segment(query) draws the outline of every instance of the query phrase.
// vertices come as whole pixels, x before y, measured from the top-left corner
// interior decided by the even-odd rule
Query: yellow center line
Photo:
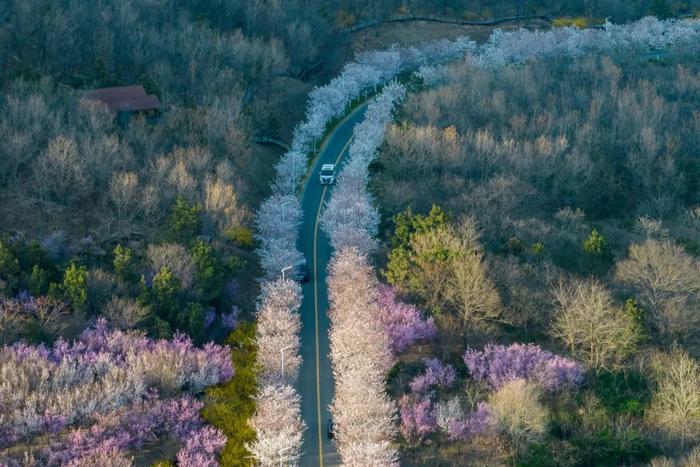
[[[315,221],[313,245],[313,265],[314,287],[314,307],[316,364],[316,386],[318,438],[319,454],[319,466],[323,467],[323,432],[321,418],[320,387],[320,364],[319,337],[318,318],[319,314],[318,307],[318,283],[317,250],[318,230],[323,203],[329,186],[325,186],[321,195]],[[335,164],[337,165],[340,160],[354,138],[351,136],[336,159]]]

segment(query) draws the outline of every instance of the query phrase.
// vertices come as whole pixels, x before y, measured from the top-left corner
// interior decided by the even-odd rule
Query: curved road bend
[[[329,407],[333,394],[333,378],[329,355],[329,322],[327,311],[329,306],[326,279],[327,266],[331,255],[331,249],[328,238],[320,229],[319,220],[322,204],[328,200],[331,188],[319,185],[318,173],[323,163],[339,163],[348,151],[355,125],[363,120],[367,105],[363,104],[340,122],[326,140],[305,184],[301,203],[303,218],[298,246],[305,257],[310,271],[310,280],[303,285],[303,298],[301,306],[301,353],[303,361],[297,386],[301,399],[301,415],[307,427],[302,448],[301,466],[331,466],[341,464],[333,442],[327,436],[327,428],[330,417]]]

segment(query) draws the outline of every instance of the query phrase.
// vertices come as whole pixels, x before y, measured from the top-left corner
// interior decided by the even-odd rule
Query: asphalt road
[[[337,125],[326,140],[305,184],[302,199],[303,222],[298,246],[305,257],[310,271],[310,280],[303,285],[303,298],[301,306],[301,353],[303,361],[297,386],[301,399],[301,415],[307,427],[302,448],[301,466],[325,466],[340,465],[340,460],[333,442],[327,435],[327,429],[330,418],[329,406],[333,395],[333,379],[329,355],[329,338],[328,299],[326,279],[327,266],[332,252],[328,238],[320,228],[319,219],[323,203],[328,201],[332,187],[321,186],[317,178],[322,163],[339,163],[347,153],[355,125],[363,120],[367,104],[363,104]]]

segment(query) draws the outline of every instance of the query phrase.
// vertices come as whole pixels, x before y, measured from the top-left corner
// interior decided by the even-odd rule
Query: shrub
[[[503,435],[516,454],[522,454],[532,444],[542,440],[547,431],[548,411],[539,401],[541,395],[538,387],[519,378],[506,383],[496,392],[489,397],[489,406],[496,429]]]
[[[4,239],[0,239],[0,280],[4,281],[5,287],[4,285],[5,290],[0,290],[0,293],[4,292],[6,295],[10,295],[11,293],[17,285],[20,268],[19,260],[15,256],[9,246],[8,242]]]
[[[126,293],[127,287],[125,283],[116,276],[102,269],[91,269],[87,275],[87,309],[94,314],[101,312],[106,304],[115,296],[120,296]]]
[[[45,294],[48,292],[50,284],[50,273],[39,266],[40,265],[35,264],[27,281],[27,286],[28,290],[31,294],[36,296]]]
[[[203,301],[208,302],[217,297],[221,294],[223,284],[224,276],[223,266],[214,251],[211,245],[201,240],[197,240],[190,249],[192,259],[196,272],[194,284],[195,289]]]
[[[248,421],[253,415],[255,408],[256,376],[255,372],[256,352],[255,336],[256,330],[254,323],[241,323],[228,337],[226,342],[231,348],[231,359],[236,370],[234,377],[225,383],[218,386],[208,388],[206,392],[206,403],[202,412],[203,418],[209,423],[222,430],[227,437],[227,441],[221,454],[220,458],[223,465],[246,467],[250,464],[248,459],[251,454],[246,447],[255,440],[255,432],[251,427]]]
[[[589,25],[588,18],[584,17],[574,17],[572,18],[556,18],[552,20],[552,25],[559,28],[564,27],[575,27],[580,29],[584,29]]]
[[[575,281],[569,285],[562,284],[553,291],[558,307],[552,326],[552,333],[564,343],[572,354],[585,363],[587,367],[598,371],[603,370],[614,371],[623,367],[629,358],[636,350],[641,336],[639,326],[634,317],[615,307],[609,292],[598,282],[590,280],[586,281]]]
[[[113,265],[115,273],[125,279],[129,279],[134,272],[133,270],[135,259],[133,250],[119,244],[115,246],[114,253]]]
[[[115,295],[107,304],[104,309],[103,315],[115,328],[123,330],[133,329],[143,322],[149,316],[149,310],[132,299],[116,297]]]
[[[197,204],[190,204],[182,198],[178,197],[173,207],[169,220],[169,229],[171,238],[178,241],[188,242],[201,232],[201,207]]]
[[[700,261],[686,254],[682,248],[668,241],[648,240],[643,243],[630,245],[628,258],[618,263],[616,267],[616,278],[622,282],[648,312],[651,324],[664,334],[670,336],[682,336],[697,331],[699,323],[696,310],[700,302]]]
[[[188,291],[192,288],[195,280],[195,265],[190,254],[185,247],[179,244],[164,244],[160,245],[149,245],[147,251],[147,257],[150,264],[150,270],[153,274],[157,274],[164,268],[177,278],[183,290]]]
[[[239,247],[249,249],[253,248],[254,244],[253,234],[250,229],[242,226],[236,226],[231,228],[226,231],[226,237],[235,244]]]
[[[88,275],[86,266],[78,266],[73,262],[65,271],[61,290],[65,298],[70,301],[73,307],[77,309],[82,309],[87,302],[88,293],[87,284],[87,277]]]
[[[153,291],[157,300],[162,303],[168,303],[173,300],[180,289],[180,282],[176,276],[164,265],[153,278]]]

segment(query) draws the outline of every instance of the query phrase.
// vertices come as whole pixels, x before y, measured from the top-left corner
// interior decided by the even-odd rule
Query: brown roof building
[[[142,85],[134,85],[132,86],[102,88],[89,91],[85,94],[87,98],[102,101],[112,112],[131,112],[151,110],[156,110],[160,108],[160,103],[156,95],[147,95]]]

